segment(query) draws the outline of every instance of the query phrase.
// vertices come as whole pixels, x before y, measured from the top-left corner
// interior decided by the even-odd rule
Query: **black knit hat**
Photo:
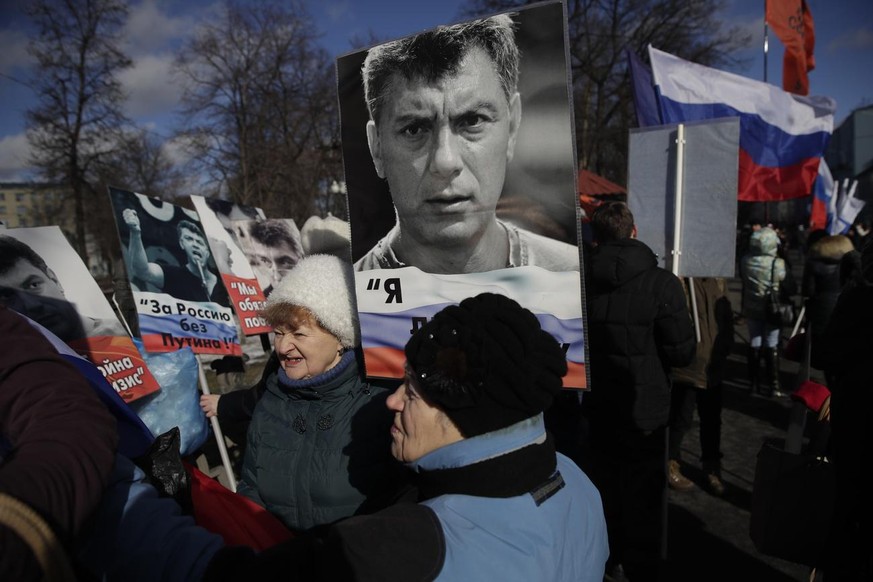
[[[562,385],[562,379],[567,371],[565,354],[555,339],[541,328],[536,316],[513,300],[501,295],[484,293],[442,310],[412,336],[405,348],[407,360],[425,397],[443,410],[467,438],[506,427],[542,412],[549,406]]]

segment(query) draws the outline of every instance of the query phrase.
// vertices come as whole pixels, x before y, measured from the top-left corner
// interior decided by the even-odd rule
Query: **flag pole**
[[[769,50],[768,27],[766,14],[767,12],[767,0],[764,0],[764,10],[765,14],[764,19],[763,52],[763,80],[766,84],[767,80],[768,51]]]
[[[681,123],[677,125],[675,180],[674,227],[672,257],[672,273],[679,277],[681,250],[682,217],[683,213],[684,179],[684,154],[686,142],[685,137],[685,125]],[[693,278],[689,276],[688,280],[696,339],[700,342],[700,330],[697,303],[694,289]]]
[[[679,276],[679,265],[681,253],[682,208],[683,200],[684,172],[685,127],[682,122],[677,127],[676,150],[675,180],[674,195],[674,224],[672,258],[672,273]]]

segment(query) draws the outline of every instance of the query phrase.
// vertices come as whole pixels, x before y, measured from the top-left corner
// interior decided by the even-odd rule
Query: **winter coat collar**
[[[446,494],[457,494],[504,498],[527,494],[539,487],[556,472],[556,455],[553,441],[545,430],[543,416],[541,414],[500,430],[469,438],[440,448],[409,464],[415,472],[414,480],[419,492],[419,502]]]
[[[323,373],[308,379],[296,380],[288,378],[281,366],[278,371],[278,388],[282,395],[294,399],[319,400],[333,395],[332,393],[343,389],[349,377],[358,373],[355,353],[351,350],[347,350],[342,356],[340,361],[337,365]]]

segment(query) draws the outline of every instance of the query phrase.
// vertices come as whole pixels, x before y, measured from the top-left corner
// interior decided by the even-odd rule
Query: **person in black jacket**
[[[873,342],[873,241],[868,241],[858,257],[847,258],[858,268],[845,270],[846,281],[819,342],[813,342],[813,364],[826,372],[831,392],[829,456],[834,465],[836,493],[835,512],[831,526],[829,555],[824,569],[826,580],[840,581],[873,580],[873,554],[870,550],[873,539],[873,500],[869,493],[868,461],[873,453],[873,424],[870,419],[873,402],[873,365],[870,360],[870,347]]]
[[[615,579],[657,580],[663,557],[663,536],[666,505],[666,433],[670,410],[670,368],[689,365],[695,356],[696,341],[681,282],[676,276],[657,266],[656,256],[645,244],[637,239],[633,215],[624,203],[613,203],[599,208],[592,217],[593,247],[586,279],[591,380],[591,390],[583,396],[582,411],[588,425],[588,453],[583,461],[583,468],[601,492],[609,532],[610,554],[607,573]]]
[[[805,264],[802,282],[802,293],[805,301],[808,331],[807,340],[812,342],[812,349],[815,350],[816,340],[820,341],[841,293],[842,287],[840,268],[842,257],[854,249],[852,243],[848,236],[840,235],[820,237],[809,249],[809,256]]]

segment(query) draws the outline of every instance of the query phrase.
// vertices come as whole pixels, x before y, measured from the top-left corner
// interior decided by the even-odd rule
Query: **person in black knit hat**
[[[449,306],[439,313],[410,339],[405,349],[408,366],[415,370],[419,387],[430,401],[441,408],[467,438],[502,428],[543,412],[560,389],[567,370],[565,355],[553,337],[541,329],[534,314],[506,296],[486,293],[463,301],[459,306]]]
[[[387,407],[394,412],[391,452],[414,472],[415,503],[399,503],[375,514],[348,518],[319,531],[312,531],[247,560],[242,551],[225,550],[210,568],[205,580],[232,580],[241,572],[256,579],[361,580],[522,580],[602,582],[608,548],[605,523],[599,494],[585,474],[571,460],[556,452],[542,415],[559,391],[567,368],[564,353],[555,339],[541,328],[535,315],[506,296],[484,293],[444,309],[415,333],[406,346],[407,365],[403,384],[387,399]]]

